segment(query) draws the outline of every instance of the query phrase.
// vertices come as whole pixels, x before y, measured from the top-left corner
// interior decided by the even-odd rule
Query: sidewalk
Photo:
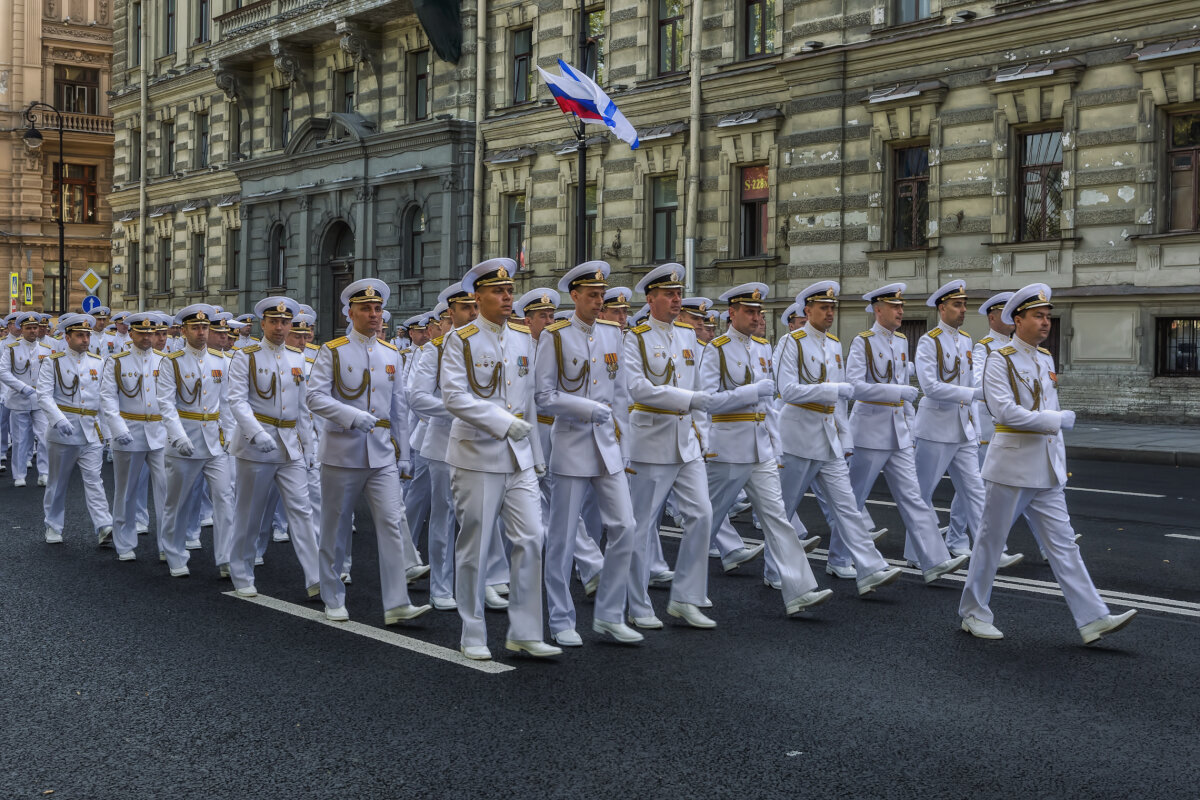
[[[1200,467],[1200,427],[1125,423],[1079,420],[1074,429],[1064,433],[1068,458],[1193,467]]]

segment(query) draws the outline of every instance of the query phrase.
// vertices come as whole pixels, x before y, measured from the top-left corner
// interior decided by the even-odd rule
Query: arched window
[[[286,288],[286,237],[283,225],[276,225],[270,233],[268,255],[269,260],[267,278],[268,287],[272,289],[281,289]]]
[[[424,210],[419,206],[415,205],[406,210],[402,224],[403,250],[401,268],[401,278],[412,279],[421,278],[424,252],[423,237],[426,227]]]

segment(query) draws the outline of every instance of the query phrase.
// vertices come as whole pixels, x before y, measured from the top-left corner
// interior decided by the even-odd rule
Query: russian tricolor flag
[[[639,146],[637,132],[604,91],[593,81],[585,75],[578,72],[560,59],[558,62],[563,75],[555,76],[538,67],[540,73],[563,113],[572,113],[585,123],[604,125],[613,131],[615,135],[635,149]]]

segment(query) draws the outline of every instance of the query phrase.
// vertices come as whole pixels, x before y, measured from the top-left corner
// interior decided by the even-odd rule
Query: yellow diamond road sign
[[[91,294],[94,294],[104,280],[92,269],[88,269],[86,273],[79,279],[79,283]]]

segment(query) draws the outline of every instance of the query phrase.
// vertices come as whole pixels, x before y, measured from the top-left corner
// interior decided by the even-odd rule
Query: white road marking
[[[407,650],[487,673],[503,673],[516,669],[511,666],[493,661],[476,661],[465,658],[459,652],[414,638],[354,622],[333,622],[326,619],[323,612],[263,595],[252,598],[241,598],[233,591],[223,592],[227,596],[262,606],[334,628],[352,633]]]
[[[1071,486],[1065,486],[1066,490],[1071,491],[1096,493],[1149,498],[1158,499],[1163,499],[1167,495],[1160,494],[1100,489]],[[949,475],[945,475],[939,480],[944,481],[951,480]]]
[[[1100,589],[1099,593],[1102,599],[1117,605],[1200,618],[1200,603]],[[998,574],[993,587],[1060,597],[1064,595],[1056,582],[1006,576]],[[919,576],[923,571],[908,566],[906,560],[884,559],[892,566],[900,567],[905,573]],[[682,538],[682,530],[665,526],[659,529],[662,535],[678,539]],[[966,573],[959,571],[942,578],[965,584]],[[819,560],[828,560],[828,550],[818,549],[810,553],[809,557]],[[742,538],[748,544],[754,545],[763,544],[762,539]],[[1173,536],[1185,536],[1180,533]]]
[[[1166,537],[1171,538],[1177,538],[1189,540],[1193,540],[1200,541],[1200,536],[1195,535],[1179,534],[1166,534]]]
[[[874,500],[869,499],[865,501],[868,504],[879,505],[891,507],[898,507],[897,503],[892,501]],[[933,510],[944,513],[950,513],[950,508],[933,507]],[[811,497],[815,498],[815,494],[810,492],[805,494],[805,497]]]

